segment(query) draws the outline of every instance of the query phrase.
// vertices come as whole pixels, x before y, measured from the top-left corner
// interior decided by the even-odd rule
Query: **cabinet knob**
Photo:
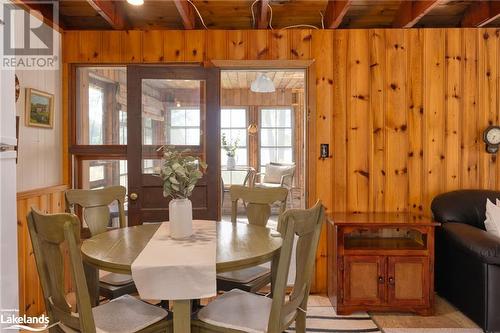
[[[129,196],[130,200],[134,201],[138,199],[138,194],[136,193],[131,193]]]
[[[394,278],[393,277],[389,277],[389,283],[390,285],[394,285]]]
[[[383,276],[379,276],[378,278],[378,282],[381,284],[385,283],[384,282],[384,277]]]

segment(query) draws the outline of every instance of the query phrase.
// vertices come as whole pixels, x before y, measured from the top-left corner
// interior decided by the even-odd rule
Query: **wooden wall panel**
[[[332,140],[333,170],[332,169],[333,177],[332,188],[333,196],[333,211],[345,211],[347,208],[347,179],[346,175],[347,171],[347,69],[348,31],[338,31],[334,33],[333,52],[333,105],[331,109],[333,126]]]
[[[445,187],[447,191],[455,190],[460,188],[460,180],[459,176],[460,170],[460,160],[459,162],[460,151],[461,103],[460,103],[463,93],[462,89],[461,68],[462,57],[463,59],[461,40],[461,33],[459,29],[451,29],[446,32],[445,69],[446,75],[446,91],[445,100],[446,106],[445,133],[445,153],[446,159],[445,182]]]
[[[408,134],[409,138],[408,167],[408,211],[418,212],[423,210],[423,193],[422,189],[423,179],[423,81],[423,61],[422,54],[424,37],[423,30],[410,29],[406,30],[407,40],[407,60],[406,69],[407,73],[406,110],[408,118]]]
[[[164,36],[164,50],[163,52],[165,61],[170,62],[184,61],[184,41],[185,43],[184,36],[184,32],[166,30],[163,32]]]
[[[370,128],[370,148],[369,153],[371,157],[369,160],[369,209],[372,211],[384,211],[385,207],[385,193],[386,165],[385,152],[386,140],[385,109],[386,92],[385,85],[386,61],[385,30],[374,30],[370,32],[370,44],[369,48],[370,56],[370,105],[370,118],[369,122]]]
[[[403,30],[388,30],[385,35],[386,57],[385,85],[386,97],[385,115],[386,141],[386,175],[385,198],[385,211],[406,211],[408,204],[407,196],[408,182],[408,144],[407,123],[406,102],[406,70],[405,70],[407,47],[406,37]]]
[[[347,210],[352,211],[367,211],[369,200],[369,158],[367,146],[369,148],[369,128],[368,124],[369,114],[369,56],[367,47],[369,38],[367,30],[354,30],[349,33],[347,60],[347,147]]]
[[[424,48],[423,52],[424,66],[424,126],[423,130],[424,140],[424,174],[423,190],[425,191],[424,204],[424,208],[427,212],[433,197],[444,190],[445,158],[444,152],[445,124],[445,79],[444,30],[440,29],[426,29],[424,32]]]
[[[142,62],[150,62],[155,63],[164,61],[164,45],[165,37],[162,31],[154,30],[152,31],[144,31],[142,39],[143,39],[143,43]]]
[[[40,285],[35,261],[28,230],[26,217],[32,207],[37,209],[45,213],[55,213],[64,212],[64,191],[69,187],[65,185],[61,185],[32,191],[18,192],[17,197],[18,239],[19,290],[20,309],[20,315],[35,316],[42,314],[44,310],[43,297]],[[65,276],[65,288],[68,293],[71,289],[71,284],[70,275]],[[66,263],[66,268],[70,266]]]
[[[479,158],[481,149],[478,120],[478,78],[477,55],[478,50],[477,45],[477,31],[474,29],[464,29],[462,32],[462,37],[464,57],[462,66],[463,80],[463,99],[462,104],[463,112],[462,116],[461,147],[462,159],[461,174],[461,188],[475,188],[479,187]]]
[[[479,89],[478,102],[479,111],[478,125],[482,128],[498,123],[497,84],[497,66],[499,57],[497,43],[498,40],[492,30],[487,31],[478,31],[478,85]],[[491,188],[496,186],[496,155],[481,154],[479,159],[480,177],[480,186],[483,188]]]
[[[316,133],[311,133],[309,140],[314,140],[313,134],[315,134],[316,147],[323,143],[327,143],[331,141],[332,120],[332,116],[331,112],[333,104],[333,31],[315,32],[312,35],[312,49],[314,52],[313,56],[319,64],[315,66],[314,65],[316,80]],[[317,271],[314,288],[321,290],[326,290],[326,281],[323,277],[327,275],[327,257],[326,224],[321,236],[316,263]],[[316,167],[316,184],[321,183],[332,184],[332,161],[329,156],[328,158],[318,160]],[[332,210],[331,201],[333,188],[329,186],[316,187],[316,198],[321,199],[328,210]],[[309,193],[310,197],[314,193]]]
[[[200,32],[164,31],[164,61],[186,61],[193,62],[228,59],[239,60],[269,59],[274,60],[315,60],[315,96],[309,96],[315,102],[317,114],[309,140],[331,143],[331,161],[316,161],[314,166],[317,170],[315,192],[332,211],[411,210],[430,214],[430,203],[436,194],[456,188],[500,188],[500,167],[495,155],[485,154],[482,133],[486,125],[499,122],[500,63],[500,44],[497,29],[413,29],[312,31],[308,30],[256,31],[233,31],[212,30]],[[107,41],[107,32],[84,32],[85,39],[77,32],[64,32],[63,57],[66,64],[99,61],[106,63],[116,62],[117,55],[100,48]],[[138,31],[120,32],[120,60],[129,63],[142,61],[149,48],[144,49],[144,32]],[[323,288],[324,270],[318,266],[315,281],[319,292]],[[321,249],[326,240],[322,236],[317,266],[323,265]],[[256,103],[269,102],[265,97],[260,96],[252,101]],[[240,101],[249,97],[238,93],[234,98]],[[323,176],[325,168],[330,170]]]

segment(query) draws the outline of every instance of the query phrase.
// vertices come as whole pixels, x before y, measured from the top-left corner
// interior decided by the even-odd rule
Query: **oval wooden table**
[[[160,224],[145,224],[143,225],[112,230],[98,235],[83,241],[81,248],[82,255],[85,265],[85,272],[91,300],[94,306],[98,304],[99,291],[98,282],[98,269],[125,274],[131,274],[131,265],[144,248],[158,228]],[[268,228],[241,223],[217,222],[217,248],[216,271],[220,273],[255,266],[266,262],[273,261],[272,268],[273,282],[277,259],[274,260],[281,247],[282,239],[279,233]],[[174,332],[190,332],[190,300],[173,300],[174,320]]]

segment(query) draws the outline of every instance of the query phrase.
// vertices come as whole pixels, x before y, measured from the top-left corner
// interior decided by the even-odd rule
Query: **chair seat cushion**
[[[118,286],[122,286],[130,283],[133,282],[132,276],[127,274],[121,274],[103,271],[99,271],[99,279],[100,281],[111,285]]]
[[[217,278],[228,281],[241,283],[245,284],[255,280],[266,275],[266,274],[270,274],[270,269],[260,266],[254,266],[256,267],[251,267],[239,270],[233,271],[217,274]]]
[[[270,312],[272,303],[272,299],[236,289],[234,289],[218,297],[198,312],[198,319],[201,321],[211,325],[254,333],[261,333],[267,331]]]
[[[129,295],[125,295],[98,306],[92,309],[97,333],[134,333],[154,324],[167,317],[168,312],[162,308],[141,301]],[[60,324],[60,327],[66,332],[75,332],[64,325]]]

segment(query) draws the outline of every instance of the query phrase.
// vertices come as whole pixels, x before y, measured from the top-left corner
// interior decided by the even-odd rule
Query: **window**
[[[149,145],[153,144],[153,120],[150,118],[144,118],[143,121],[143,144],[145,145]]]
[[[123,111],[119,111],[119,144],[124,145],[122,144],[127,144],[127,113]]]
[[[103,107],[104,91],[99,87],[95,85],[90,85],[88,90],[89,110],[89,144],[103,144],[103,114],[104,112]]]
[[[121,185],[127,187],[127,162],[123,147],[115,147],[119,145],[127,145],[127,122],[126,67],[88,67],[82,66],[77,68],[75,87],[76,99],[75,121],[76,135],[70,149],[74,157],[75,177],[75,186],[79,188],[94,189],[115,185]],[[102,153],[102,145],[112,145],[106,149],[109,155]]]
[[[224,135],[228,143],[233,143],[238,139],[238,143],[235,156],[236,166],[242,167],[246,167],[248,164],[247,130],[247,110],[244,108],[225,108],[221,110],[221,136]],[[234,184],[242,184],[248,171],[237,170],[229,171],[226,169],[227,159],[226,151],[221,148],[221,155],[222,177],[225,185],[228,186]]]
[[[126,144],[127,103],[126,88],[126,68],[116,67],[78,67],[76,71],[76,85],[75,90],[76,104],[76,140],[75,145],[111,145]]]
[[[283,163],[293,163],[293,148],[292,144],[293,140],[293,136],[292,109],[288,108],[262,108],[260,112],[260,164],[262,172],[265,167],[265,165],[272,162]]]
[[[167,136],[169,139],[169,144],[174,145],[200,145],[200,112],[199,108],[174,108],[170,109],[169,120],[169,126],[167,126]]]

